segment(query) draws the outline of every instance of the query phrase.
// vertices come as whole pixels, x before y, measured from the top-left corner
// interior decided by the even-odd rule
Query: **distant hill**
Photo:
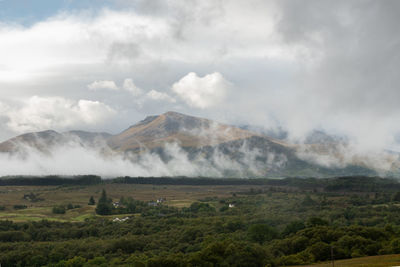
[[[316,132],[308,139],[306,144],[290,144],[281,139],[273,138],[265,134],[213,121],[208,119],[191,116],[175,112],[167,112],[160,115],[150,116],[115,135],[102,132],[71,131],[62,133],[50,130],[20,135],[10,139],[0,144],[0,153],[17,154],[27,157],[32,151],[43,153],[51,156],[54,147],[76,145],[86,148],[94,148],[99,151],[102,156],[114,154],[120,154],[124,157],[133,161],[139,161],[149,153],[153,155],[159,155],[162,161],[167,163],[172,160],[180,160],[182,157],[199,168],[209,168],[218,170],[220,174],[229,177],[257,177],[261,176],[280,177],[286,176],[305,177],[313,176],[317,177],[345,175],[377,175],[376,171],[364,164],[360,164],[357,160],[343,164],[343,166],[323,164],[314,159],[330,157],[337,159],[342,159],[341,151],[337,148],[340,141],[321,132]],[[170,146],[175,146],[173,154]]]
[[[50,129],[45,131],[28,133],[17,136],[8,140],[4,142],[0,143],[0,153],[8,153],[12,154],[19,153],[21,154],[28,153],[27,150],[33,149],[45,153],[49,153],[54,146],[65,145],[71,142],[78,143],[83,146],[93,146],[98,141],[107,142],[105,141],[113,135],[106,133],[101,133],[81,131],[71,131],[63,133],[59,133]]]
[[[168,112],[158,116],[150,116],[130,127],[121,133],[112,137],[108,140],[111,148],[122,151],[135,150],[145,147],[150,149],[160,147],[169,142],[179,142],[181,147],[194,147],[196,148],[208,146],[213,146],[232,141],[245,139],[256,136],[260,136],[259,134],[228,125],[215,122],[207,119],[190,116],[175,112]],[[282,141],[265,136],[263,136],[271,142],[284,146],[288,145]]]

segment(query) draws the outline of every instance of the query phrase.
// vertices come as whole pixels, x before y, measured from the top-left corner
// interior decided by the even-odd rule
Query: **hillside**
[[[82,146],[92,146],[96,144],[96,142],[104,142],[112,135],[107,133],[101,133],[81,131],[71,131],[63,133],[59,133],[50,129],[45,131],[28,133],[17,136],[1,143],[0,144],[0,153],[8,153],[13,154],[18,153],[23,155],[28,153],[32,150],[39,151],[45,153],[50,153],[53,148],[57,146],[62,146],[70,144],[78,144]]]
[[[304,177],[310,176],[321,177],[343,175],[376,175],[375,171],[355,157],[355,161],[343,162],[341,151],[335,148],[338,142],[333,142],[320,134],[315,139],[319,141],[315,144],[290,144],[283,140],[273,138],[261,133],[256,133],[252,131],[202,118],[190,116],[175,112],[167,112],[160,115],[148,117],[118,134],[114,135],[102,132],[98,133],[77,130],[61,133],[51,130],[24,134],[10,139],[0,144],[0,153],[15,155],[27,158],[33,153],[40,153],[53,157],[66,149],[77,147],[94,151],[98,154],[99,158],[110,157],[118,155],[124,159],[130,160],[133,164],[145,165],[151,175],[152,161],[156,155],[164,164],[163,169],[173,169],[172,173],[168,171],[160,174],[199,176],[256,177],[262,176],[279,177],[287,176]],[[316,159],[327,157],[341,160],[341,165],[328,166],[320,163]]]
[[[116,150],[123,151],[132,150],[134,151],[141,148],[151,148],[162,147],[165,143],[178,142],[181,147],[193,147],[197,148],[202,147],[219,145],[219,144],[261,135],[232,126],[215,122],[207,119],[190,116],[175,112],[167,112],[158,116],[150,116],[138,123],[130,127],[121,133],[110,138],[109,143],[110,147]],[[286,146],[284,142],[264,136],[271,142]]]

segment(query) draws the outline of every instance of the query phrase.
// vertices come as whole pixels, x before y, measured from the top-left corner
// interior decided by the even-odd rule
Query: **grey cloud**
[[[114,132],[134,123],[149,114],[157,114],[171,109],[235,124],[257,124],[268,129],[280,126],[289,132],[289,138],[301,140],[316,127],[340,135],[350,135],[355,145],[366,146],[373,145],[375,150],[397,142],[395,138],[400,131],[400,107],[397,102],[400,96],[398,70],[400,66],[400,35],[398,31],[400,6],[399,1],[336,1],[312,0],[307,2],[294,0],[282,1],[119,1],[119,5],[123,10],[111,11],[113,20],[123,15],[126,21],[117,22],[130,27],[118,27],[118,34],[113,35],[113,31],[102,32],[102,27],[97,27],[96,19],[88,23],[95,29],[88,33],[88,41],[83,43],[84,51],[91,51],[92,47],[100,46],[99,55],[88,59],[89,63],[78,62],[54,66],[43,78],[15,84],[0,81],[0,86],[9,90],[1,94],[2,101],[9,103],[10,99],[35,95],[60,96],[71,99],[88,99],[102,102],[118,111],[118,119],[105,124],[106,130]],[[154,90],[169,95],[171,86],[190,71],[202,76],[218,71],[234,85],[220,105],[201,110],[190,107],[180,102],[173,103],[148,101],[139,106],[134,101],[138,99],[114,92],[88,92],[86,86],[95,80],[114,80],[119,86],[126,77],[132,77],[136,85],[146,91]],[[109,18],[106,13],[98,15],[106,22]],[[85,26],[87,21],[78,17],[73,17]],[[98,38],[90,39],[94,31]],[[73,50],[70,57],[76,57]]]
[[[124,43],[120,42],[114,42],[110,47],[108,51],[107,56],[106,62],[108,63],[112,63],[116,60],[133,60],[139,57],[143,51],[139,45],[133,42]]]

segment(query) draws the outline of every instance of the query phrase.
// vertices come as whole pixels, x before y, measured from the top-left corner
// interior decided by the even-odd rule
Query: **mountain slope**
[[[230,141],[249,138],[255,136],[260,136],[258,134],[232,126],[215,122],[210,120],[186,115],[175,112],[168,112],[158,116],[151,116],[140,122],[132,126],[118,135],[114,136],[109,139],[109,144],[112,149],[120,151],[136,151],[144,148],[151,149],[158,147],[162,147],[165,143],[178,142],[181,147],[194,147],[213,146]],[[278,143],[282,145],[288,145],[283,142],[264,136],[272,142]]]
[[[81,146],[91,146],[95,145],[97,141],[104,142],[112,135],[107,133],[101,133],[81,131],[71,131],[63,133],[59,133],[50,129],[45,131],[28,133],[17,136],[8,140],[4,142],[0,143],[0,153],[8,153],[12,154],[19,153],[21,154],[28,153],[28,150],[35,150],[44,153],[49,153],[56,146],[62,146],[71,143],[77,144]]]
[[[97,157],[103,160],[111,159],[129,161],[147,170],[154,168],[157,163],[164,164],[161,169],[169,170],[173,166],[173,175],[216,175],[229,177],[242,176],[240,177],[271,176],[279,177],[286,176],[323,176],[346,175],[373,175],[377,174],[366,164],[362,164],[355,158],[348,162],[341,160],[342,154],[336,143],[320,134],[315,138],[319,143],[313,144],[293,145],[263,134],[197,117],[189,116],[175,112],[168,112],[157,116],[150,116],[116,135],[105,133],[96,133],[81,131],[72,131],[61,133],[50,130],[41,132],[24,134],[10,139],[0,144],[0,153],[16,154],[26,159],[30,153],[41,153],[53,157],[72,149],[80,148],[79,153],[92,153],[90,158]],[[344,164],[326,164],[339,160]],[[82,154],[74,156],[81,158]],[[126,162],[120,162],[123,167]],[[181,170],[190,172],[180,172]]]

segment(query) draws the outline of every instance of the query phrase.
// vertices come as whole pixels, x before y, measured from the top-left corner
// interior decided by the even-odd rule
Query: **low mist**
[[[93,174],[108,178],[120,176],[140,176],[144,177],[155,176],[182,176],[195,177],[199,176],[218,177],[251,177],[264,175],[267,168],[279,168],[283,166],[286,159],[284,155],[276,155],[270,152],[264,161],[256,159],[260,154],[259,150],[251,149],[244,143],[237,151],[241,157],[234,159],[216,148],[206,157],[198,153],[190,155],[177,142],[164,144],[162,156],[155,152],[145,148],[138,153],[128,152],[124,153],[114,152],[104,143],[99,146],[85,146],[78,142],[69,142],[68,144],[56,145],[45,151],[19,144],[19,153],[10,154],[0,153],[0,176],[15,175],[72,175]]]

